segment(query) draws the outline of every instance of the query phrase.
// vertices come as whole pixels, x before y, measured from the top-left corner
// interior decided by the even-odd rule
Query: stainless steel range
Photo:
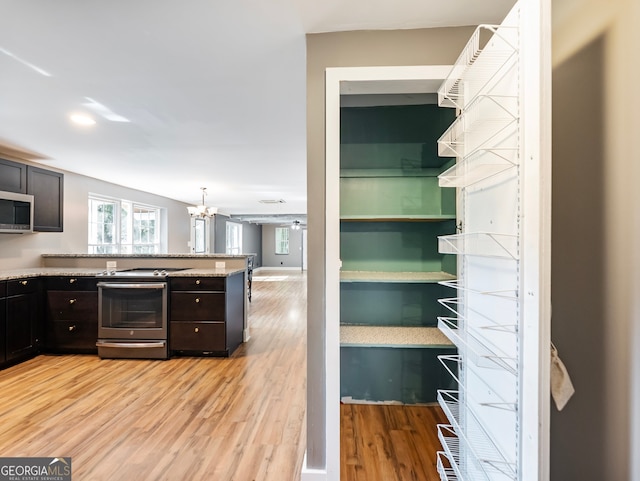
[[[100,280],[98,284],[98,339],[97,344],[99,357],[105,358],[158,359],[167,359],[169,351],[167,343],[168,321],[167,307],[168,291],[167,280],[168,272],[179,269],[133,269],[125,271],[105,271],[97,276]]]

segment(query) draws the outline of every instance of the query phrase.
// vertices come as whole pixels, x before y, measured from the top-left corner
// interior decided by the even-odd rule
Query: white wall
[[[64,172],[64,231],[60,233],[43,232],[31,234],[0,234],[0,269],[15,269],[41,266],[41,253],[86,253],[88,237],[88,193],[99,194],[148,204],[165,208],[166,219],[163,235],[167,235],[167,253],[188,253],[189,229],[189,218],[186,211],[186,204],[163,197],[105,182],[85,176]],[[40,167],[49,168],[46,164]]]

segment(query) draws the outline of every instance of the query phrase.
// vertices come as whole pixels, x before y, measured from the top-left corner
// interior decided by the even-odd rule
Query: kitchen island
[[[6,337],[5,349],[0,349],[0,367],[13,364],[41,352],[70,353],[94,353],[98,327],[98,280],[107,278],[107,262],[116,262],[115,270],[122,272],[132,269],[170,269],[166,275],[168,298],[167,315],[169,326],[169,349],[173,354],[200,355],[230,355],[241,342],[249,340],[249,328],[247,320],[247,263],[251,255],[191,255],[185,254],[135,255],[48,254],[43,256],[43,266],[23,269],[0,270],[0,330]],[[170,347],[174,341],[176,348]]]

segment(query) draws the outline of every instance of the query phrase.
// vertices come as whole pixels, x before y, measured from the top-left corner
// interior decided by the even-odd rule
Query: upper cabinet
[[[0,159],[0,191],[4,191],[34,195],[34,231],[43,232],[63,232],[63,200],[64,192],[63,185],[64,177],[62,173],[48,170],[37,167],[3,159]]]
[[[3,159],[0,159],[0,191],[5,191],[26,194],[27,192],[27,182],[26,165],[19,163]]]
[[[64,178],[62,173],[47,170],[32,166],[27,166],[27,193],[34,196],[34,231],[47,232],[63,232],[63,196],[64,192],[63,185]]]

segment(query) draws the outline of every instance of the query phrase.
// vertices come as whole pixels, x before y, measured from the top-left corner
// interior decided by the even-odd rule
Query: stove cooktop
[[[129,278],[133,277],[142,278],[164,278],[171,272],[182,270],[185,268],[137,268],[119,271],[113,270],[105,270],[97,274],[98,277],[123,278]]]

